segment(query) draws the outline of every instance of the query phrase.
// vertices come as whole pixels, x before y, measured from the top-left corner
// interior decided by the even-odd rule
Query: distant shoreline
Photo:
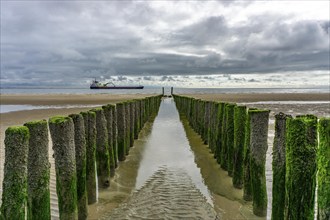
[[[99,105],[108,104],[109,102],[114,103],[124,100],[135,99],[151,95],[152,94],[1,94],[0,99],[0,104],[3,105],[74,105]],[[330,101],[330,93],[227,93],[225,94],[183,94],[181,95],[191,96],[197,98],[208,100],[232,102],[247,102],[276,101]]]
[[[117,90],[101,89],[77,88],[0,88],[0,95],[11,94],[61,94],[59,95],[84,94],[89,95],[96,94],[119,95],[123,95],[128,94],[132,95],[137,94],[141,95],[146,94],[162,94],[162,87],[149,87],[147,86],[143,89],[123,89]],[[174,93],[179,94],[238,94],[243,93],[247,94],[258,93],[319,93],[329,93],[330,91],[329,87],[317,87],[295,88],[282,88],[278,87],[274,88],[248,88],[244,87],[242,88],[230,87],[208,88],[185,88],[177,87],[173,84]],[[164,86],[165,94],[170,94],[171,86]]]

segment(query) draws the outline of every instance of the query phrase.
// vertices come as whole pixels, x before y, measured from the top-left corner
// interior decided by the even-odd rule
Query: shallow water
[[[0,113],[5,113],[12,112],[29,110],[42,109],[58,109],[69,108],[73,109],[75,108],[96,107],[101,105],[54,105],[31,105],[1,105],[0,103]]]
[[[192,219],[216,219],[216,215],[220,219],[262,219],[253,215],[251,203],[247,203],[242,200],[242,190],[235,189],[232,185],[231,178],[218,165],[209,151],[207,146],[203,144],[199,136],[190,128],[185,119],[181,122],[173,99],[164,99],[161,104],[160,110],[153,124],[148,123],[139,138],[136,142],[125,162],[121,163],[114,177],[108,190],[101,190],[98,204],[90,206],[90,219],[175,219],[181,218]]]

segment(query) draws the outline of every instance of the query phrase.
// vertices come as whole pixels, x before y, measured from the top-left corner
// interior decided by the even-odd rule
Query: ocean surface
[[[154,93],[158,94],[162,93],[162,87],[151,87],[142,89],[120,90],[92,90],[88,88],[0,88],[0,94],[154,94]],[[330,87],[312,88],[178,88],[174,87],[173,92],[177,94],[203,94],[226,93],[330,93]],[[170,94],[171,87],[165,87],[165,94]]]

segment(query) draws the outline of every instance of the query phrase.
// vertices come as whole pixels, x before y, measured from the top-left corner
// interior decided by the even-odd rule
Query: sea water
[[[117,90],[109,89],[100,89],[78,88],[0,88],[0,94],[162,94],[162,87],[146,87],[143,89],[115,89]],[[173,92],[177,94],[215,94],[238,93],[329,93],[330,89],[328,87],[312,88],[184,88],[174,87]],[[165,94],[170,94],[171,87],[165,87]]]
[[[13,112],[20,111],[30,110],[41,109],[61,109],[66,108],[70,109],[77,108],[83,108],[88,107],[93,108],[101,105],[55,105],[57,106],[51,105],[53,106],[47,105],[1,105],[0,103],[0,114],[3,113]]]

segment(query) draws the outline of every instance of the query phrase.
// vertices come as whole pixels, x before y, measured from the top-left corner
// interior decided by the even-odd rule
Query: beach
[[[0,96],[1,105],[18,105],[47,106],[47,109],[40,109],[24,110],[5,113],[0,114],[1,127],[0,134],[0,152],[1,158],[0,169],[0,195],[2,192],[3,168],[5,155],[4,152],[4,137],[5,131],[9,126],[22,125],[26,122],[34,120],[47,119],[52,116],[59,115],[67,115],[73,113],[77,113],[91,109],[91,106],[99,106],[111,103],[115,103],[126,100],[140,98],[151,95],[145,95],[141,94],[137,95],[126,94],[122,95],[94,94],[65,95],[55,94],[44,94],[40,95],[28,94],[13,95],[8,94]],[[303,114],[313,114],[319,117],[330,117],[330,93],[303,93],[257,94],[253,94],[185,94],[189,96],[205,100],[233,102],[250,107],[266,108],[271,110],[269,128],[267,159],[266,165],[267,187],[269,193],[271,190],[271,180],[272,176],[271,167],[271,161],[272,145],[274,133],[274,114],[281,112],[294,115]],[[51,200],[53,217],[55,220],[58,215],[56,204],[56,199],[54,162],[52,157],[51,159],[52,151],[50,146],[51,170]],[[216,195],[216,201],[223,205],[223,197]],[[229,213],[224,219],[229,219],[234,216],[232,209]],[[236,206],[239,207],[239,202],[230,201]],[[92,213],[99,208],[96,206],[91,209]],[[95,217],[102,215],[95,212]],[[189,135],[195,135],[191,131]],[[269,210],[271,202],[269,203],[268,208]],[[133,190],[134,186],[129,186]],[[73,105],[78,107],[69,107]],[[128,181],[136,181],[128,179]]]

